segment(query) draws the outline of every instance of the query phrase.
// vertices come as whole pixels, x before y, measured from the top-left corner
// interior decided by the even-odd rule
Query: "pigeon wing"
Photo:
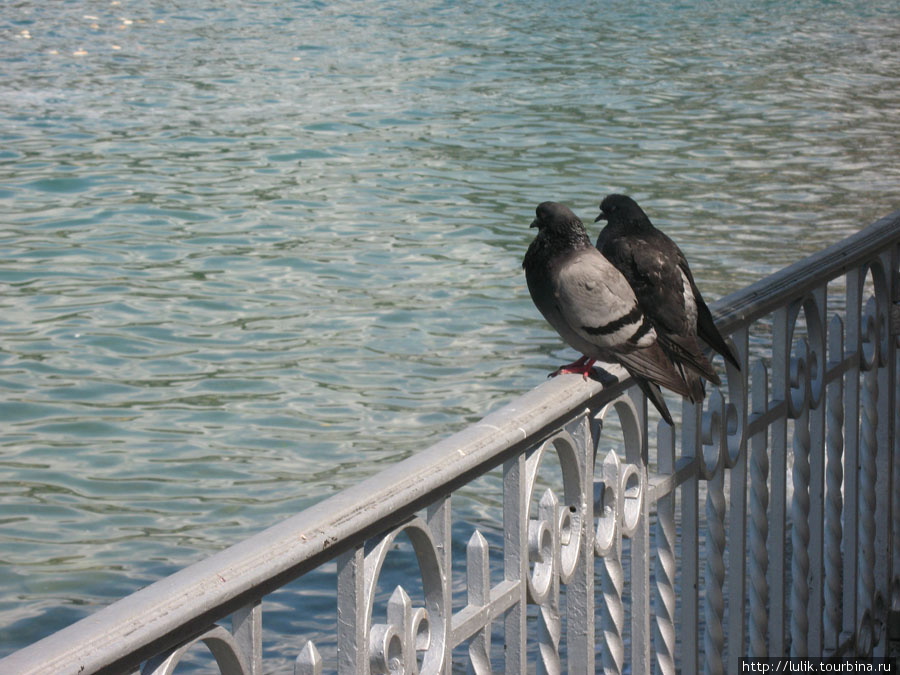
[[[716,326],[710,311],[694,281],[693,277],[685,261],[683,270],[689,284],[695,300],[697,309],[697,335],[715,351],[721,355],[736,368],[740,371],[740,366],[737,356],[731,346],[727,344]]]
[[[633,291],[621,273],[594,248],[586,248],[578,251],[567,259],[560,267],[555,280],[555,293],[560,313],[572,330],[584,340],[605,351],[613,352],[630,351],[640,345],[651,343],[656,339],[651,327],[645,320]]]
[[[596,249],[590,248],[578,252],[561,267],[556,279],[556,295],[560,313],[572,331],[607,354],[626,368],[632,376],[643,377],[685,396],[691,393],[683,378],[657,343],[655,331],[640,309],[636,298],[626,279]]]
[[[663,233],[656,230],[650,238],[621,238],[622,258],[626,274],[641,304],[657,331],[659,343],[676,364],[681,364],[717,385],[722,383],[697,340],[699,303],[696,298],[695,285],[687,262],[681,250]],[[703,398],[702,383],[692,383],[692,398]],[[685,372],[685,380],[696,380]]]
[[[652,308],[652,321],[665,332],[680,335],[689,334],[695,330],[692,325],[695,314],[693,295],[688,287],[681,269],[687,268],[687,263],[680,249],[667,238],[665,240],[634,238],[627,247],[627,266],[629,270],[626,274],[640,301],[645,308]]]

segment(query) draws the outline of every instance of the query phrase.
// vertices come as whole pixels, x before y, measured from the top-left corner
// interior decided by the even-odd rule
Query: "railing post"
[[[791,564],[790,629],[791,640],[790,657],[807,657],[809,653],[809,580],[810,558],[809,554],[810,536],[810,449],[808,379],[806,374],[800,372],[798,386],[806,390],[797,395],[802,399],[799,405],[800,410],[794,421],[791,516],[791,541],[792,545]],[[806,340],[802,340],[798,359],[805,361],[807,354]]]
[[[769,656],[780,656],[786,654],[785,635],[786,608],[785,567],[786,517],[787,437],[787,408],[789,392],[790,334],[789,307],[785,305],[773,312],[773,332],[771,390],[772,407],[781,407],[783,411],[771,425],[771,479],[768,548],[768,580],[770,607],[769,630]]]
[[[602,662],[603,671],[607,675],[623,675],[625,655],[624,639],[625,611],[623,599],[624,583],[624,569],[622,563],[622,506],[624,499],[620,489],[623,484],[620,460],[614,451],[610,451],[602,464],[603,493],[602,498],[602,518],[605,522],[607,535],[602,542],[600,578],[603,597],[601,607],[601,629],[603,637]],[[599,536],[596,541],[601,542]]]
[[[892,388],[894,396],[894,418],[892,460],[891,506],[892,535],[891,540],[890,575],[890,610],[895,613],[900,613],[900,348],[894,343],[892,350],[891,362],[894,369],[894,384]]]
[[[312,641],[307,641],[304,647],[298,655],[295,661],[294,666],[293,675],[322,675],[323,665],[322,659],[315,645]]]
[[[890,295],[889,306],[891,319],[890,323],[887,359],[887,368],[893,373],[893,381],[889,388],[892,399],[890,407],[893,411],[893,426],[891,430],[892,444],[888,449],[891,454],[891,482],[889,492],[891,496],[891,532],[888,568],[888,581],[890,585],[889,606],[892,613],[900,613],[900,246],[891,246],[890,257],[886,264],[890,277]]]
[[[675,579],[677,567],[675,552],[677,533],[675,515],[675,488],[673,484],[669,492],[657,499],[656,560],[655,572],[656,586],[655,613],[655,648],[657,671],[662,675],[675,675],[676,671],[675,659],[676,639],[675,617],[676,607]],[[657,426],[658,470],[661,477],[673,476],[675,468],[675,429],[661,420]]]
[[[842,625],[842,606],[843,566],[842,549],[843,529],[842,525],[844,472],[843,467],[844,433],[844,374],[840,373],[828,386],[826,400],[827,426],[826,446],[827,460],[826,472],[825,551],[824,655],[832,653],[839,648]],[[843,339],[843,323],[836,315],[831,322],[829,333],[829,350],[828,370],[839,368],[844,354]]]
[[[858,518],[859,514],[859,443],[861,331],[861,305],[865,270],[853,269],[846,274],[846,294],[845,357],[852,365],[845,375],[844,394],[844,412],[845,416],[844,447],[844,510],[843,551],[844,579],[849,581],[843,584],[843,614],[841,640],[855,633],[857,626],[857,590],[855,581],[858,577],[857,552],[859,548]]]
[[[441,640],[444,645],[448,645],[451,625],[450,617],[452,613],[452,550],[451,539],[452,533],[451,522],[451,497],[448,495],[431,504],[427,509],[426,522],[435,541],[438,556],[444,577],[442,581],[442,605],[447,613],[446,619],[442,624],[444,632]],[[451,672],[452,666],[451,651],[448,647],[442,663],[441,672],[447,675]],[[416,660],[415,650],[413,647],[411,659]]]
[[[507,675],[515,675],[526,672],[527,667],[526,652],[526,598],[527,586],[525,582],[528,572],[526,458],[523,453],[504,462],[503,475],[504,576],[507,581],[520,581],[519,599],[507,612],[505,622],[505,667]]]
[[[365,596],[365,567],[364,548],[358,546],[339,556],[337,562],[338,573],[337,578],[337,669],[338,675],[368,675],[368,650],[366,630],[367,621]]]
[[[871,357],[867,355],[865,342],[861,351],[862,386],[858,483],[859,491],[859,545],[857,561],[858,574],[857,579],[857,655],[870,656],[875,642],[875,583],[876,545],[877,471],[879,411],[878,343],[873,319],[868,310],[863,320],[869,325],[864,329],[863,338],[871,347]]]
[[[724,606],[723,590],[725,573],[724,559],[725,531],[724,467],[720,467],[707,482],[706,515],[707,524],[706,539],[705,612],[705,621],[706,627],[704,639],[705,650],[704,671],[705,675],[724,675],[724,660],[723,656],[724,642],[723,622]]]
[[[650,652],[651,646],[650,619],[651,604],[650,591],[650,500],[645,498],[641,501],[641,511],[636,530],[631,537],[631,559],[632,665],[632,673],[640,675],[649,675],[651,668]],[[648,486],[649,474],[648,470],[649,458],[647,408],[647,398],[638,394],[637,388],[633,388],[632,392],[637,414],[637,423],[640,429],[640,444],[633,456],[627,456],[625,460],[639,468],[641,485]]]
[[[490,600],[489,546],[482,534],[477,529],[469,539],[466,551],[467,562],[466,566],[467,580],[467,601],[469,605],[480,607],[489,606]],[[468,649],[469,659],[466,670],[469,675],[488,675],[491,671],[491,627],[489,623],[471,638]]]
[[[566,599],[568,672],[574,675],[595,675],[595,575],[594,524],[594,506],[593,493],[595,448],[602,425],[585,415],[574,434],[576,438],[576,452],[581,481],[580,489],[583,496],[580,529],[570,534],[581,539],[572,576],[567,585]]]
[[[893,497],[892,462],[891,443],[898,430],[894,427],[897,404],[894,387],[896,342],[891,333],[891,314],[894,286],[893,272],[896,268],[896,247],[891,247],[881,253],[873,268],[875,272],[876,326],[877,348],[878,408],[879,423],[876,433],[878,450],[876,458],[877,494],[879,513],[885,515],[876,519],[875,546],[875,619],[878,632],[874,655],[880,657],[887,656],[886,624],[887,612],[891,602],[891,539],[892,529],[890,518]]]
[[[681,584],[682,599],[680,628],[682,653],[681,657],[682,673],[699,673],[699,488],[698,467],[703,458],[700,443],[700,407],[685,400],[683,404],[682,425],[682,456],[693,457],[694,466],[690,476],[681,484],[682,533],[681,542],[682,561]]]
[[[537,675],[561,675],[562,665],[560,655],[560,642],[562,631],[562,618],[560,612],[560,570],[561,558],[560,547],[559,502],[554,492],[548,488],[539,502],[539,519],[530,522],[549,523],[550,539],[550,560],[542,560],[542,564],[550,563],[551,577],[546,598],[538,605],[538,641],[539,657],[536,667]]]
[[[738,453],[735,463],[731,469],[729,478],[730,506],[730,520],[728,534],[729,564],[728,583],[729,607],[726,673],[737,673],[740,668],[740,658],[746,654],[746,639],[745,622],[747,603],[747,578],[748,518],[747,514],[748,468],[747,448],[749,357],[749,327],[743,327],[732,335],[742,370],[739,374],[729,368],[728,388],[729,394],[728,404],[735,406],[737,428],[733,433],[741,435],[733,441],[737,446],[733,450]],[[731,433],[726,417],[725,423],[726,449],[730,457],[733,448],[729,445]],[[731,382],[732,377],[737,378],[736,386]]]
[[[761,423],[759,428],[750,437],[751,464],[750,473],[751,484],[750,511],[750,555],[749,566],[750,590],[749,657],[763,657],[768,654],[767,643],[769,620],[768,599],[769,595],[768,574],[768,515],[769,493],[768,483],[769,469],[768,442],[769,426]],[[768,411],[768,379],[765,364],[761,360],[755,362],[752,373],[751,412],[751,424],[764,419]]]
[[[817,337],[811,326],[811,364],[815,364],[815,372],[809,371],[811,397],[808,430],[811,448],[809,497],[811,506],[809,516],[810,542],[809,548],[810,566],[810,585],[808,650],[811,655],[822,655],[824,647],[824,587],[825,583],[824,562],[826,556],[824,522],[825,506],[826,434],[825,430],[826,414],[826,397],[828,353],[827,287],[823,285],[813,291],[811,300],[816,309],[816,317],[808,317],[808,323],[817,323],[817,329],[821,334]]]
[[[262,605],[259,599],[234,612],[232,616],[232,633],[250,668],[250,675],[263,675],[262,666]]]

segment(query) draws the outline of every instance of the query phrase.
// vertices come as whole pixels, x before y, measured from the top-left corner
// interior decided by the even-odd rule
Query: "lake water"
[[[469,424],[543,381],[548,371],[573,355],[533,309],[520,268],[536,203],[549,199],[566,202],[590,224],[605,193],[627,191],[683,246],[708,300],[715,300],[900,208],[900,13],[895,2],[628,3],[308,2],[116,2],[4,3],[0,9],[0,337],[0,654],[8,653],[325,497]],[[293,654],[273,637],[266,652],[288,673]],[[327,600],[332,590],[325,585],[307,592]]]

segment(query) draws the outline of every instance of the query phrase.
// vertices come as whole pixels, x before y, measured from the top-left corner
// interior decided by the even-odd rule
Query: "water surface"
[[[895,3],[584,3],[350,2],[121,2],[7,3],[0,8],[0,224],[0,654],[19,648],[160,577],[280,520],[463,427],[536,385],[570,353],[532,307],[520,268],[535,204],[549,198],[567,203],[589,223],[607,192],[627,191],[683,246],[708,300],[714,300],[839,239],[900,206],[900,48],[900,18]],[[275,667],[290,673],[290,641],[272,637],[266,647]],[[473,515],[490,508],[498,496],[489,490],[473,495]],[[278,596],[273,616],[290,616],[293,606]],[[332,590],[324,584],[305,593],[327,599]]]

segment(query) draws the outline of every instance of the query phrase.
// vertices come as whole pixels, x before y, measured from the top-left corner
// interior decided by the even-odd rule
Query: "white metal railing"
[[[712,390],[701,407],[684,403],[679,439],[665,422],[648,430],[646,402],[620,382],[610,385],[568,376],[551,380],[456,435],[224,551],[174,574],[0,661],[0,674],[171,673],[190,646],[205,642],[224,675],[262,675],[262,597],[329,561],[337,561],[337,657],[326,665],[311,641],[298,651],[296,675],[385,673],[449,673],[454,667],[485,674],[502,665],[507,672],[621,673],[629,662],[632,673],[736,672],[743,655],[884,654],[887,618],[900,609],[900,468],[897,319],[900,218],[899,211],[840,243],[722,300],[712,309],[739,354],[742,370],[727,369],[724,391]],[[503,474],[502,547],[491,548],[480,532],[472,531],[465,554],[466,600],[454,606],[450,506],[454,491],[499,465]],[[384,558],[401,532],[411,542],[421,574],[423,605],[417,608],[399,585],[382,613],[373,609]],[[596,457],[605,421],[615,415],[622,427],[623,447]],[[551,455],[559,461],[561,483],[537,496],[537,485]],[[489,556],[502,556],[502,578],[489,574]],[[500,663],[491,636],[501,625],[504,643]],[[214,623],[231,615],[231,628]]]

